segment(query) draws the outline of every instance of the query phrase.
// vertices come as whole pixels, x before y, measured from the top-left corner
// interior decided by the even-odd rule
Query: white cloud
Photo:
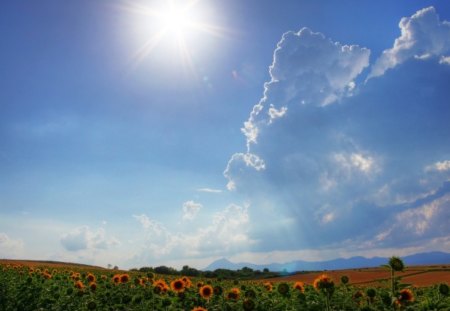
[[[430,228],[432,218],[435,217],[438,212],[439,205],[437,203],[439,202],[434,202],[413,210],[408,210],[399,214],[396,219],[400,222],[405,223],[405,227],[418,235],[422,235],[424,232]]]
[[[283,117],[286,113],[287,112],[287,108],[286,107],[282,107],[279,109],[278,110],[271,105],[268,112],[270,118],[269,123],[273,122],[275,119]]]
[[[450,152],[448,141],[450,108],[448,104],[450,73],[449,68],[438,63],[439,40],[444,40],[442,33],[448,26],[446,22],[431,23],[438,18],[433,9],[426,9],[403,21],[404,30],[422,41],[430,31],[433,43],[422,42],[427,47],[422,54],[414,44],[415,52],[396,63],[397,69],[357,86],[361,72],[368,64],[369,49],[345,46],[305,29],[297,33],[287,32],[276,48],[270,70],[271,80],[265,84],[263,97],[252,109],[242,131],[246,138],[246,152],[233,154],[224,172],[228,188],[244,196],[258,211],[252,218],[248,237],[258,242],[256,250],[272,250],[275,244],[282,251],[314,245],[322,247],[353,239],[352,243],[372,247],[411,247],[406,236],[414,233],[424,242],[450,234],[435,215],[445,216],[441,207],[433,214],[433,209],[423,206],[444,197],[450,190],[450,164],[444,161]],[[394,46],[399,51],[406,48],[399,40]],[[399,217],[408,220],[409,224],[395,224]],[[283,225],[281,219],[293,219],[289,226]],[[440,227],[439,231],[429,231],[434,227]],[[419,27],[424,34],[417,34]],[[292,240],[285,236],[296,236]]]
[[[195,201],[187,201],[182,204],[183,213],[183,219],[186,220],[193,220],[196,216],[202,207],[203,207],[202,204],[194,202]]]
[[[320,106],[329,105],[346,95],[347,90],[355,88],[353,79],[360,74],[364,68],[368,66],[370,50],[354,45],[342,45],[338,42],[333,42],[322,34],[313,32],[306,27],[297,32],[288,32],[284,34],[274,53],[273,62],[270,68],[271,81],[265,84],[264,96],[258,104],[254,106],[249,118],[244,124],[243,131],[247,139],[247,147],[257,142],[259,134],[263,129],[271,124],[273,120],[286,115],[290,106],[301,104]]]
[[[258,156],[254,154],[248,153],[235,153],[232,157],[228,163],[226,168],[223,174],[228,179],[227,188],[229,190],[236,190],[236,183],[239,182],[237,176],[235,176],[234,172],[241,172],[250,168],[253,170],[258,171],[265,170],[266,166],[264,161]]]
[[[102,249],[107,249],[111,246],[114,246],[120,244],[120,241],[116,238],[107,238],[106,233],[104,228],[100,228],[95,231],[91,230],[88,226],[81,226],[76,228],[70,232],[65,234],[61,237],[60,241],[64,248],[68,251],[76,252],[77,251],[87,250]]]
[[[214,193],[222,193],[222,190],[218,189],[208,188],[198,188],[197,191],[199,192]]]
[[[375,171],[377,166],[376,167],[375,161],[373,157],[369,155],[364,155],[360,153],[354,152],[349,154],[341,153],[337,153],[333,154],[333,160],[338,164],[339,168],[347,172],[348,175],[355,171],[361,173],[369,175]]]
[[[447,161],[440,161],[426,167],[425,170],[426,171],[430,172],[431,171],[436,171],[440,172],[449,171],[450,169],[450,160],[445,160]]]
[[[372,245],[382,246],[409,245],[420,243],[425,245],[430,244],[436,244],[432,241],[448,237],[448,229],[450,225],[450,193],[416,207],[412,207],[397,213],[390,219],[386,221],[385,228],[376,235]]]
[[[322,222],[325,224],[329,223],[333,221],[335,217],[335,214],[331,212],[326,214],[322,216]]]
[[[140,222],[144,231],[143,250],[135,256],[132,260],[134,264],[146,264],[160,262],[167,259],[174,258],[186,258],[186,260],[204,257],[206,253],[208,257],[233,253],[246,248],[253,243],[247,234],[249,221],[248,208],[232,204],[223,210],[214,214],[209,225],[203,226],[193,230],[192,228],[187,231],[180,229],[177,231],[172,231],[165,226],[151,219],[145,214],[138,216],[134,215],[133,217]]]
[[[439,63],[441,64],[445,64],[450,65],[450,56],[441,56]]]
[[[15,258],[19,257],[23,254],[24,248],[24,244],[22,240],[20,239],[13,239],[3,232],[0,232],[0,257],[5,258]]]
[[[450,23],[446,21],[440,21],[434,7],[429,7],[418,11],[413,16],[402,18],[399,24],[401,31],[401,36],[396,39],[392,48],[384,51],[383,53],[373,66],[369,78],[383,75],[386,70],[393,68],[411,58],[426,59],[435,56],[440,56],[450,51]]]
[[[274,106],[280,106],[280,102],[289,102],[293,100],[299,104],[303,99],[305,104],[322,105],[330,104],[339,99],[348,85],[368,64],[369,50],[355,45],[342,45],[327,38],[322,34],[313,32],[306,27],[298,32],[288,32],[284,34],[274,53],[274,61],[270,68],[271,80],[266,86],[265,97],[269,99]],[[274,88],[284,90],[280,97],[272,98]]]

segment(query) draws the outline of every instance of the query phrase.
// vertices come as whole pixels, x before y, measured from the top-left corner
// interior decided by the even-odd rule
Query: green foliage
[[[448,310],[450,301],[448,285],[443,283],[430,287],[417,289],[411,288],[396,291],[395,295],[391,294],[390,288],[385,287],[373,288],[360,288],[341,281],[341,285],[336,285],[330,277],[322,275],[314,284],[305,284],[304,289],[294,288],[294,283],[287,282],[273,283],[272,287],[264,286],[264,282],[228,279],[206,279],[202,277],[193,277],[189,279],[192,285],[179,292],[170,288],[170,282],[181,278],[177,275],[162,275],[154,274],[153,269],[129,272],[129,278],[122,282],[113,282],[114,273],[107,270],[74,270],[80,274],[77,276],[66,269],[57,269],[47,273],[44,266],[38,271],[25,266],[12,266],[0,265],[0,311],[14,311],[18,310],[29,311],[46,310],[50,311],[63,310],[71,311],[82,310],[125,310],[129,311],[140,310],[191,311],[196,307],[202,307],[210,311],[228,310],[233,311],[287,311],[304,310],[309,311],[394,310]],[[201,297],[198,286],[210,284],[214,292],[209,298]],[[91,288],[88,280],[89,272],[95,276],[95,291]],[[156,283],[162,279],[168,287],[159,287]],[[236,294],[234,298],[226,298],[233,289]],[[192,271],[186,265],[181,271]],[[250,269],[243,269],[247,273],[255,272]],[[82,285],[74,286],[79,281]]]

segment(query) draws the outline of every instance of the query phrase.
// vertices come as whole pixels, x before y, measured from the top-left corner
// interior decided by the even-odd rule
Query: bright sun
[[[194,21],[195,19],[192,12],[189,11],[188,8],[174,6],[172,3],[170,6],[161,12],[159,17],[161,26],[162,29],[168,32],[178,35],[182,35],[190,28],[194,28],[195,24]]]
[[[171,50],[177,51],[187,66],[192,63],[190,47],[198,49],[201,44],[207,41],[207,37],[201,34],[206,34],[216,36],[221,36],[224,30],[206,21],[212,19],[200,4],[201,0],[159,0],[160,6],[151,7],[134,3],[123,8],[133,13],[135,18],[137,14],[142,17],[136,24],[140,26],[139,34],[143,30],[147,30],[147,36],[143,44],[136,54],[136,62],[142,61],[156,49],[161,50],[163,48],[167,53]]]

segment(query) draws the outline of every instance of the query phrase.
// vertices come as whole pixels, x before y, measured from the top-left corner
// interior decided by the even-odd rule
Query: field
[[[450,270],[448,266],[408,267],[403,272],[395,271],[395,278],[391,279],[391,272],[396,269],[375,268],[304,273],[288,276],[256,281],[229,280],[201,278],[192,278],[176,275],[157,275],[151,272],[146,273],[114,270],[97,267],[67,263],[0,260],[0,311],[101,310],[184,310],[189,311],[236,310],[283,311],[306,310],[316,311],[347,310],[450,310],[449,281]]]
[[[402,283],[410,284],[415,287],[427,287],[442,282],[450,283],[450,265],[441,265],[437,266],[418,266],[408,267],[402,272],[398,272],[397,275],[400,279]],[[378,267],[376,268],[352,269],[346,270],[326,271],[327,274],[334,279],[338,280],[344,275],[348,276],[352,285],[365,286],[380,286],[389,285],[390,273],[386,268]],[[306,272],[293,275],[271,279],[272,281],[281,282],[289,282],[302,281],[311,284],[322,272]]]

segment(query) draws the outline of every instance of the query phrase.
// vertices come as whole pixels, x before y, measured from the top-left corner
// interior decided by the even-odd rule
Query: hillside
[[[18,264],[28,266],[44,266],[52,268],[58,268],[65,267],[75,269],[105,269],[104,267],[82,264],[78,263],[64,262],[57,261],[35,260],[27,260],[5,259],[0,259],[0,264],[9,264],[14,265]]]

